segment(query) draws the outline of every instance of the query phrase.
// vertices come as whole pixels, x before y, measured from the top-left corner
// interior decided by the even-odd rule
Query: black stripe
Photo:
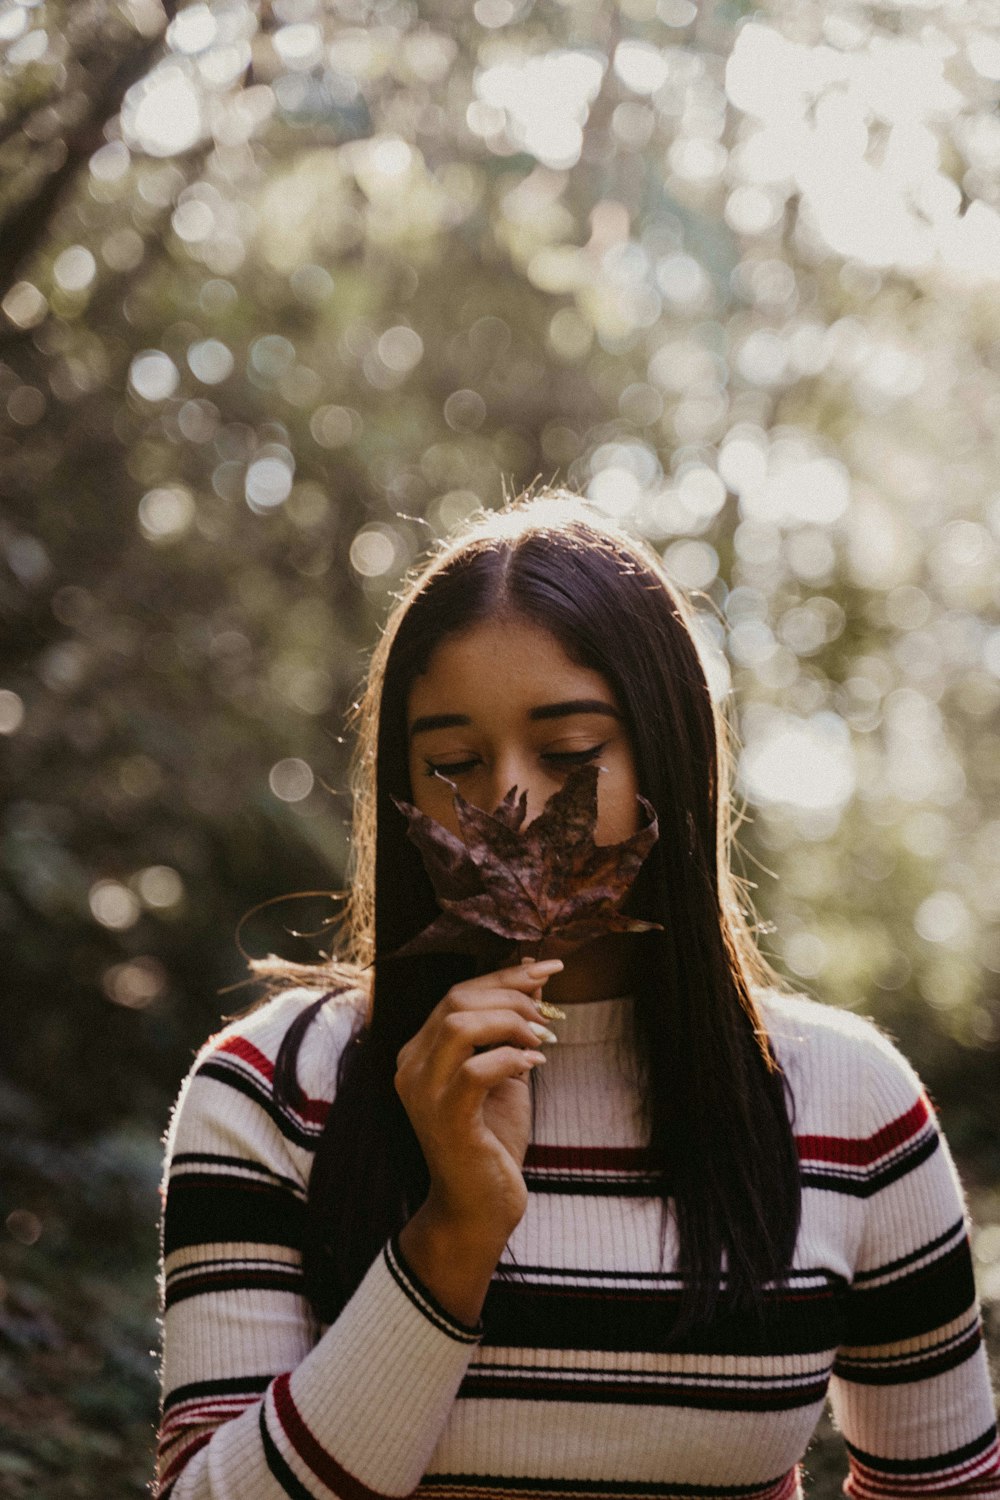
[[[178,1283],[169,1282],[165,1288],[164,1312],[190,1297],[238,1290],[266,1290],[284,1292],[294,1295],[303,1295],[304,1279],[302,1272],[292,1267],[276,1267],[270,1271],[235,1271],[229,1275],[219,1272],[194,1274]]]
[[[853,1174],[834,1165],[827,1167],[812,1166],[800,1168],[801,1187],[823,1190],[863,1199],[871,1197],[921,1165],[938,1150],[940,1139],[938,1134],[930,1132],[879,1171],[869,1174],[862,1171]],[[581,1194],[600,1197],[649,1198],[663,1196],[656,1189],[656,1179],[648,1177],[602,1177],[585,1171],[545,1172],[527,1170],[523,1175],[528,1190],[542,1194]]]
[[[929,1159],[940,1149],[941,1137],[936,1129],[930,1128],[900,1155],[869,1178],[869,1195],[879,1191],[913,1171]]]
[[[547,1265],[519,1262],[500,1262],[498,1272],[517,1272],[523,1275],[558,1278],[555,1285],[564,1285],[589,1279],[595,1281],[642,1282],[649,1283],[652,1289],[658,1290],[672,1283],[681,1288],[688,1278],[677,1272],[661,1271],[617,1270],[600,1267],[596,1268],[576,1267],[569,1269]],[[844,1276],[821,1267],[804,1267],[788,1271],[785,1280],[793,1286],[801,1282],[805,1291],[821,1291],[827,1288],[838,1290],[848,1288],[850,1284]],[[724,1285],[726,1278],[724,1271],[720,1276],[720,1282]]]
[[[614,1180],[604,1180],[581,1173],[561,1175],[551,1174],[540,1175],[530,1171],[523,1174],[525,1183],[529,1190],[537,1193],[564,1194],[584,1194],[588,1196],[611,1197],[659,1197],[649,1180],[634,1179]]]
[[[384,1260],[394,1280],[410,1301],[422,1315],[456,1341],[464,1343],[478,1342],[482,1331],[482,1325],[473,1328],[463,1324],[446,1310],[413,1272],[412,1268],[399,1249],[398,1234],[394,1233],[383,1253]],[[426,1306],[421,1300],[425,1298]]]
[[[315,1500],[315,1496],[301,1484],[277,1448],[269,1431],[265,1417],[265,1407],[262,1403],[260,1412],[259,1423],[262,1444],[269,1469],[291,1500]]]
[[[931,1332],[969,1312],[977,1300],[971,1253],[967,1238],[932,1263],[888,1284],[875,1287],[854,1286],[845,1299],[845,1327],[842,1342],[848,1347],[897,1342]]]
[[[187,1173],[169,1183],[163,1215],[163,1257],[190,1246],[223,1242],[242,1242],[275,1244],[294,1250],[300,1250],[305,1216],[305,1203],[283,1189],[264,1183],[213,1174]]]
[[[802,1187],[823,1189],[853,1197],[868,1198],[914,1170],[933,1155],[939,1149],[940,1137],[937,1132],[931,1132],[918,1141],[913,1149],[893,1161],[883,1169],[865,1177],[857,1177],[835,1170],[825,1171],[813,1168],[803,1170],[800,1174]]]
[[[704,1366],[685,1372],[681,1378],[693,1381],[716,1381],[734,1388],[745,1385],[774,1385],[781,1377],[774,1374],[749,1373],[745,1374],[716,1373]],[[530,1363],[518,1364],[505,1362],[502,1366],[471,1366],[468,1374],[485,1373],[513,1374],[527,1376],[553,1374],[552,1368]],[[602,1379],[618,1372],[605,1366],[573,1364],[572,1376],[596,1377]],[[825,1366],[807,1371],[790,1371],[788,1377],[814,1382],[828,1377],[830,1367]],[[652,1379],[664,1379],[662,1372],[654,1372]],[[678,1373],[672,1372],[672,1379]]]
[[[419,1485],[420,1493],[429,1486],[452,1492],[457,1500],[491,1490],[514,1493],[522,1491],[534,1494],[568,1495],[578,1500],[582,1497],[651,1497],[655,1500],[663,1500],[664,1496],[716,1497],[720,1500],[752,1500],[773,1490],[787,1479],[787,1475],[756,1485],[713,1486],[702,1484],[682,1484],[662,1479],[650,1482],[615,1480],[584,1480],[569,1478],[539,1478],[474,1474],[443,1474],[427,1473]]]
[[[871,1365],[847,1358],[836,1360],[832,1373],[857,1385],[902,1385],[938,1376],[958,1367],[974,1355],[982,1342],[978,1326],[974,1331],[950,1348],[902,1363],[889,1360]]]
[[[858,1448],[845,1439],[845,1445],[850,1456],[865,1466],[887,1474],[933,1474],[962,1464],[987,1451],[998,1435],[995,1421],[982,1435],[963,1446],[929,1458],[915,1459],[894,1459],[873,1455]]]
[[[309,1130],[303,1129],[296,1118],[277,1108],[268,1085],[262,1080],[258,1083],[234,1064],[209,1061],[198,1067],[195,1077],[207,1077],[220,1081],[249,1098],[265,1112],[286,1139],[305,1149],[314,1151],[322,1128],[318,1125],[312,1126]]]
[[[548,1287],[494,1279],[489,1285],[482,1315],[485,1347],[581,1349],[623,1352],[654,1351],[675,1326],[680,1298],[678,1291]],[[720,1310],[708,1325],[695,1328],[677,1344],[675,1352],[713,1355],[732,1354],[767,1357],[776,1355],[826,1353],[843,1343],[843,1296],[826,1287],[765,1295],[765,1318],[759,1319],[751,1312]]]
[[[788,1411],[823,1402],[829,1382],[827,1376],[808,1385],[776,1387],[766,1390],[721,1389],[699,1384],[692,1385],[601,1380],[583,1382],[575,1379],[508,1377],[498,1370],[473,1370],[462,1381],[458,1396],[472,1398],[570,1402],[670,1408],[678,1406],[700,1410],[750,1413]]]
[[[247,1172],[266,1177],[300,1194],[304,1191],[300,1181],[274,1171],[260,1162],[241,1157],[217,1153],[185,1152],[177,1152],[171,1156],[171,1166],[182,1164],[198,1164],[231,1166]]]
[[[964,1219],[959,1219],[940,1235],[903,1256],[870,1269],[856,1272],[853,1279],[854,1285],[877,1278],[903,1268],[937,1249],[941,1248],[959,1232],[965,1230]]]
[[[166,1272],[166,1281],[180,1281],[200,1271],[297,1271],[298,1267],[297,1262],[285,1262],[285,1260],[274,1260],[269,1256],[202,1256],[202,1260],[189,1260],[186,1265],[176,1266],[170,1271]]]
[[[260,1395],[274,1378],[273,1374],[260,1376],[237,1377],[188,1383],[174,1388],[164,1402],[162,1408],[164,1414],[181,1403],[202,1398],[223,1397],[244,1394]]]

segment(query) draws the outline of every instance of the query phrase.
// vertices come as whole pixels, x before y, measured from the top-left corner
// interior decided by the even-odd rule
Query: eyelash
[[[606,747],[607,741],[584,750],[573,752],[553,752],[543,755],[543,759],[566,765],[583,764],[600,754]],[[427,761],[425,774],[429,777],[440,775],[457,775],[471,769],[478,763],[475,759],[448,764],[435,764]]]

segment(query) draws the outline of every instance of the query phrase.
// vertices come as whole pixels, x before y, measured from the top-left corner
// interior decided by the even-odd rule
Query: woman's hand
[[[436,1220],[467,1237],[502,1246],[527,1209],[527,1192],[521,1170],[531,1133],[531,1100],[528,1077],[532,1068],[545,1060],[538,1048],[540,1033],[531,1026],[546,1028],[534,1003],[547,979],[564,967],[559,959],[536,963],[527,962],[470,979],[452,987],[398,1054],[395,1086],[418,1137],[432,1178],[427,1204]]]

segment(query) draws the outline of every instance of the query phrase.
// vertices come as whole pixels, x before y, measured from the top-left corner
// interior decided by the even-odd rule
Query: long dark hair
[[[420,1206],[430,1185],[426,1162],[393,1083],[399,1048],[418,1030],[452,983],[475,972],[473,959],[445,954],[395,960],[390,954],[437,915],[434,893],[391,796],[410,798],[405,715],[410,687],[442,639],[485,619],[514,615],[546,629],[573,660],[604,675],[625,710],[642,793],[656,809],[661,834],[630,896],[630,908],[663,926],[643,936],[635,1021],[650,1151],[663,1204],[661,1251],[668,1203],[674,1206],[684,1289],[669,1343],[722,1307],[764,1309],[763,1283],[782,1280],[791,1265],[800,1219],[800,1181],[790,1113],[795,1109],[754,999],[755,986],[788,988],[757,948],[729,860],[735,829],[730,791],[732,750],[728,724],[711,696],[694,637],[691,603],[671,584],[655,554],[575,495],[551,489],[478,517],[461,537],[442,546],[400,597],[372,658],[366,692],[356,706],[354,868],[340,960],[312,976],[328,991],[351,980],[368,985],[367,1014],[340,1059],[335,1095],[313,1160],[303,1245],[305,1292],[320,1323],[334,1321],[386,1241]],[[294,1102],[299,1095],[294,1065],[303,1034],[327,995],[302,1010],[280,1050],[274,1085]]]

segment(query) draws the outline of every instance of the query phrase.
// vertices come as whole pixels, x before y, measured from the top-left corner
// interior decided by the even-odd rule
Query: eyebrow
[[[622,714],[611,704],[599,699],[576,699],[541,705],[530,710],[528,716],[531,721],[549,720],[580,714],[601,714],[621,720]],[[420,733],[432,730],[471,725],[471,716],[459,714],[440,714],[420,717],[415,720],[409,731],[410,739]]]

